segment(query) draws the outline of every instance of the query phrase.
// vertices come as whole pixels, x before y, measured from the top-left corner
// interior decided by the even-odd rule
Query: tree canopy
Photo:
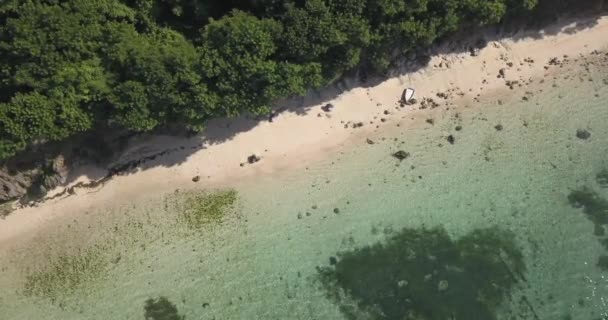
[[[208,119],[247,113],[260,114],[268,112],[272,102],[281,98],[305,94],[308,90],[325,86],[354,70],[381,73],[406,54],[424,49],[437,40],[454,32],[499,23],[510,17],[526,18],[551,16],[576,7],[600,8],[606,0],[359,0],[95,0],[4,0],[0,5],[0,160],[12,156],[32,144],[61,140],[93,129],[110,130],[118,128],[136,131],[148,131],[176,124],[192,130],[201,130]]]

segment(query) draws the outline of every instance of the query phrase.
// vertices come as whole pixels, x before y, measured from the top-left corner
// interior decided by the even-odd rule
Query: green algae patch
[[[48,260],[44,267],[34,270],[29,270],[25,278],[25,282],[23,292],[24,296],[34,296],[42,298],[47,298],[53,301],[66,296],[74,294],[76,291],[90,289],[93,284],[104,278],[111,262],[102,253],[97,247],[93,248],[81,249],[74,253],[65,254],[61,254]]]
[[[451,239],[445,230],[439,229],[405,229],[393,235],[384,242],[340,253],[331,266],[319,267],[318,274],[329,299],[338,305],[343,314],[349,319],[424,319],[428,320],[463,319],[497,319],[497,309],[519,280],[523,280],[525,269],[522,254],[515,244],[513,234],[494,228],[477,230],[455,241]]]
[[[233,209],[237,200],[237,192],[231,189],[229,190],[220,190],[209,193],[205,192],[197,192],[193,191],[180,193],[175,199],[178,212],[178,221],[191,229],[201,229],[211,225],[215,225],[220,223],[224,220],[227,213]]]
[[[185,316],[180,315],[177,308],[175,304],[174,304],[165,297],[162,296],[157,299],[150,299],[146,300],[144,307],[144,320],[181,320],[185,319]]]

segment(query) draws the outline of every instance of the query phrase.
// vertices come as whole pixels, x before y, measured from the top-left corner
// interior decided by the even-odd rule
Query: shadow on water
[[[478,229],[456,240],[452,239],[444,229],[406,229],[392,235],[384,242],[340,253],[330,259],[331,266],[320,267],[318,271],[319,279],[331,300],[338,305],[343,314],[349,319],[416,319],[437,320],[453,319],[486,320],[497,319],[497,309],[515,287],[518,281],[525,281],[523,274],[526,269],[521,251],[515,244],[514,234],[496,228]],[[523,311],[533,313],[530,318],[537,318],[531,305],[527,304],[528,310]]]
[[[146,300],[144,307],[144,320],[184,320],[185,316],[180,315],[176,306],[165,297],[162,296],[157,299],[151,299]]]
[[[603,197],[591,187],[582,187],[572,191],[568,196],[568,200],[572,207],[582,209],[583,214],[592,222],[594,226],[593,233],[608,253],[608,237],[606,237],[606,228],[608,224],[608,199]],[[604,169],[596,175],[596,182],[600,188],[608,188],[608,170]],[[603,270],[608,272],[608,254],[603,254],[598,259],[597,266]]]

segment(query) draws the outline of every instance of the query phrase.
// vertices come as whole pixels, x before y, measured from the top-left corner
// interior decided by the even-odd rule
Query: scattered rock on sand
[[[402,151],[404,150],[400,150],[396,152],[391,155],[401,161],[409,157],[410,155],[410,153],[408,152]]]
[[[247,159],[247,162],[250,164],[256,163],[257,162],[261,160],[262,159],[258,156],[254,154],[250,155]]]
[[[368,138],[366,140],[367,144],[370,144],[371,145],[376,143],[372,140]]]
[[[578,129],[576,133],[576,137],[583,140],[588,140],[586,139],[590,138],[591,134],[588,130],[584,129]]]
[[[462,130],[462,126],[459,125],[455,127],[456,132],[457,131],[461,131]]]
[[[501,124],[497,124],[494,128],[498,131],[502,131],[503,130],[503,126]]]
[[[334,208],[333,211],[335,214],[339,214],[340,212],[339,208]]]
[[[200,180],[200,176],[196,175],[198,176],[193,177],[192,180],[194,182],[199,182]]]
[[[352,126],[354,128],[364,127],[362,126],[364,125],[363,122],[356,122],[358,123],[353,123]]]
[[[325,112],[329,112],[334,108],[333,104],[329,103],[325,105],[320,108]]]
[[[505,68],[501,68],[499,71],[498,78],[504,78],[506,74],[505,72]]]

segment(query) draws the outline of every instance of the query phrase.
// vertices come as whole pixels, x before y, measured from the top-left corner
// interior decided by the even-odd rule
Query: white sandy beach
[[[310,95],[302,104],[309,107],[304,115],[284,111],[271,122],[264,121],[231,137],[225,142],[206,145],[204,136],[193,139],[162,137],[143,145],[139,143],[125,157],[144,155],[182,146],[188,149],[193,145],[203,143],[204,148],[191,154],[181,162],[179,151],[160,157],[146,164],[149,168],[133,174],[116,177],[98,189],[76,189],[76,195],[46,201],[37,206],[19,209],[0,222],[0,245],[32,234],[51,219],[81,212],[89,208],[133,199],[139,195],[160,193],[178,188],[225,186],[256,177],[304,166],[340,148],[365,141],[366,136],[377,130],[396,126],[403,117],[418,117],[423,122],[430,109],[418,110],[418,105],[396,108],[404,87],[415,87],[418,101],[425,97],[432,97],[437,101],[436,93],[449,90],[465,93],[461,100],[450,100],[458,106],[463,106],[479,94],[486,94],[505,89],[505,80],[525,80],[542,77],[547,71],[545,67],[551,58],[567,56],[574,57],[608,47],[608,17],[602,17],[595,25],[573,32],[567,30],[575,25],[567,25],[562,32],[540,38],[521,34],[515,39],[492,41],[475,57],[466,52],[433,56],[429,66],[418,71],[389,79],[373,87],[359,87],[341,92],[336,86],[333,100],[320,101],[319,95]],[[210,125],[206,135],[217,136],[228,122],[234,127],[252,122],[238,119],[230,121],[216,121]],[[252,153],[262,157],[259,163],[240,166]],[[330,113],[322,111],[321,106],[331,102],[335,107]],[[72,184],[90,179],[84,175],[72,180]],[[505,79],[497,78],[500,68],[506,68]],[[363,122],[363,127],[355,128],[344,125]],[[195,176],[201,176],[200,181],[196,183],[191,180]],[[506,61],[513,62],[513,67],[507,67]],[[307,101],[319,101],[314,106]],[[386,118],[386,122],[381,122],[379,118]]]

